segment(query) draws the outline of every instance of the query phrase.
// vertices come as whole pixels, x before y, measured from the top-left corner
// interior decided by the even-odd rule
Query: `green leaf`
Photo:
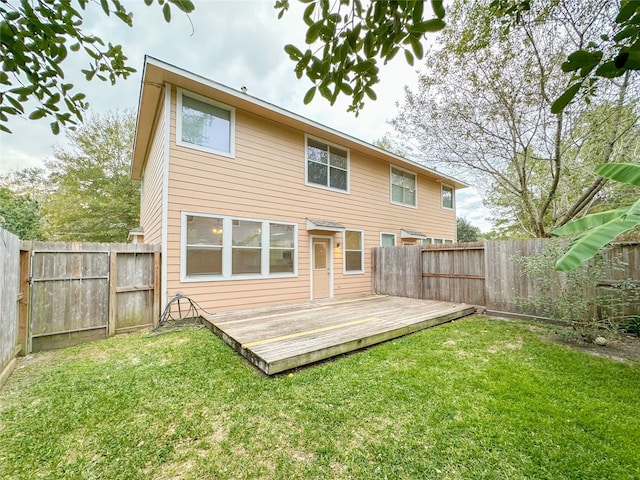
[[[318,38],[323,25],[322,21],[319,21],[312,24],[307,31],[305,41],[307,44],[311,44],[315,42]]]
[[[601,77],[608,78],[616,78],[622,76],[626,71],[617,67],[614,60],[609,61],[605,62],[598,67],[595,72],[596,75]]]
[[[58,122],[56,121],[57,122],[52,122],[50,125],[51,130],[54,135],[58,135],[60,132],[60,126]]]
[[[411,66],[415,65],[414,64],[414,58],[411,52],[410,51],[405,49],[404,51],[406,62]]]
[[[617,24],[618,23],[622,23],[628,20],[632,17],[636,10],[639,6],[638,5],[637,0],[629,0],[626,4],[622,5],[615,20]]]
[[[375,61],[373,60],[366,60],[354,65],[353,70],[354,71],[360,73],[361,73],[365,72],[369,70],[374,66],[375,66]]]
[[[602,52],[600,51],[591,52],[586,50],[578,50],[568,55],[567,59],[568,61],[563,63],[561,67],[564,72],[569,72],[584,68],[588,69],[593,67],[599,63],[602,58]]]
[[[443,0],[431,0],[431,5],[433,10],[435,14],[439,19],[443,19],[445,16],[445,9],[443,4]],[[423,2],[419,1],[415,3],[421,3]]]
[[[34,111],[30,114],[28,118],[31,120],[35,120],[40,119],[46,116],[47,115],[47,111],[43,108],[39,108]]]
[[[377,100],[377,96],[373,89],[372,89],[369,87],[365,87],[365,92],[368,97],[372,100],[374,101]]]
[[[447,25],[444,21],[438,18],[439,19],[432,19],[414,24],[410,29],[411,33],[416,33],[423,34],[429,32],[436,32],[443,29]]]
[[[195,6],[191,0],[171,0],[171,2],[175,5],[182,11],[186,13],[190,13],[194,11],[195,10]]]
[[[595,170],[596,174],[619,182],[640,187],[640,163],[605,163],[597,166]]]
[[[315,86],[310,89],[307,92],[304,97],[303,102],[306,105],[310,103],[313,99],[315,95],[316,91],[316,87]]]
[[[103,10],[108,17],[110,12],[108,0],[100,0],[100,3]]]
[[[165,20],[168,24],[171,20],[171,12],[170,7],[168,3],[166,3],[163,7],[162,11]]]
[[[409,37],[412,49],[414,54],[417,59],[422,59],[424,54],[424,50],[422,44],[420,40],[414,37]]]
[[[633,229],[640,225],[640,199],[628,211],[638,211],[634,214],[630,213],[618,217],[598,227],[592,229],[579,236],[571,243],[568,251],[560,258],[556,264],[556,270],[565,271],[573,271],[580,265],[594,256],[599,250],[612,241],[619,235],[625,232]]]
[[[628,212],[629,207],[623,207],[617,209],[591,214],[570,222],[553,230],[550,234],[557,237],[564,236],[571,236],[583,233],[591,229],[599,227],[607,223],[620,217]]]
[[[569,87],[559,98],[554,101],[551,108],[551,113],[556,114],[561,113],[567,105],[571,102],[578,92],[582,86],[582,82],[578,82]]]
[[[295,46],[291,44],[287,44],[284,48],[285,52],[289,55],[292,60],[298,60],[302,58],[303,56],[302,52]]]

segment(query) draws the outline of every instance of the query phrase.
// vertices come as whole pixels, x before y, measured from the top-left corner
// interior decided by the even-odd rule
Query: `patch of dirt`
[[[607,344],[603,346],[597,345],[592,342],[587,342],[579,338],[569,338],[556,334],[551,334],[544,337],[545,340],[560,344],[592,355],[604,357],[613,360],[631,364],[635,364],[640,363],[640,338],[632,336],[622,336],[614,338],[608,340]]]

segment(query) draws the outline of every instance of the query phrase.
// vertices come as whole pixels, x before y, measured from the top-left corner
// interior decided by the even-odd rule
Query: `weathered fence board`
[[[422,284],[411,280],[422,276],[421,246],[417,245],[402,247],[381,247],[373,249],[373,258],[374,272],[372,276],[373,286],[373,291],[383,294],[413,298],[422,298]]]
[[[435,300],[465,303],[476,305],[485,305],[485,277],[484,248],[482,243],[459,244],[453,249],[449,244],[446,250],[437,249],[438,245],[428,246],[422,252],[422,291],[423,297]]]
[[[20,241],[18,237],[0,227],[0,387],[11,372],[15,364],[15,358],[20,351],[19,342],[18,302],[21,298],[19,289],[20,277]]]

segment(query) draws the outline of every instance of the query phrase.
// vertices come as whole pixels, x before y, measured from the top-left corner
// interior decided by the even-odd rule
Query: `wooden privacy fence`
[[[518,258],[541,253],[546,243],[553,240],[536,239],[526,240],[491,241],[487,242],[398,247],[378,247],[373,249],[373,264],[372,289],[375,293],[471,304],[485,307],[492,312],[539,316],[540,312],[518,304],[517,299],[533,298],[536,294],[536,282],[524,274]],[[613,258],[619,259],[624,267],[620,269],[609,268],[606,272],[606,278],[600,279],[602,289],[628,278],[640,289],[640,243],[618,244],[604,254],[613,266]],[[640,314],[640,305],[633,304],[626,307],[625,315]],[[553,275],[562,275],[556,272],[549,272]],[[601,290],[597,295],[606,295]]]
[[[16,356],[22,351],[19,337],[18,308],[18,302],[23,298],[19,289],[20,275],[20,241],[18,237],[0,227],[0,387],[14,368]]]
[[[28,310],[29,334],[26,349],[31,352],[63,347],[107,337],[130,330],[154,325],[159,316],[160,300],[160,253],[157,245],[92,243],[22,242],[22,248],[28,255],[22,266],[22,281],[29,285],[28,305],[21,313],[21,323]]]

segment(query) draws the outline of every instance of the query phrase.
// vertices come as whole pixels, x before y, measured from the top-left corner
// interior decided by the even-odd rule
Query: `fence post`
[[[21,347],[19,355],[24,356],[28,354],[29,344],[29,319],[30,297],[30,287],[29,283],[31,256],[31,251],[20,249],[20,268],[19,293],[20,297],[18,305],[18,344]]]
[[[161,300],[161,283],[160,274],[161,276],[160,267],[160,257],[161,253],[158,251],[154,251],[153,254],[153,325],[155,329],[159,321],[161,306],[160,304]]]
[[[117,252],[110,248],[109,257],[109,296],[108,319],[108,325],[107,336],[110,337],[115,335],[116,327],[117,299],[117,294],[116,290],[117,284]]]

